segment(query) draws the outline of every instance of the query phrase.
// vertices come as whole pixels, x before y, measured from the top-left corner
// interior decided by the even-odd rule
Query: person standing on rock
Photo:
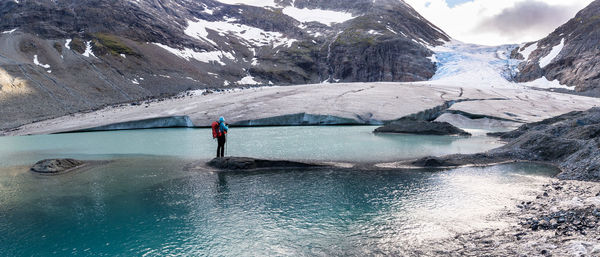
[[[228,126],[225,122],[225,121],[224,117],[220,117],[218,122],[213,122],[212,127],[213,138],[216,138],[218,143],[217,152],[217,158],[222,157],[224,157],[225,146],[226,140],[226,135],[228,131]]]

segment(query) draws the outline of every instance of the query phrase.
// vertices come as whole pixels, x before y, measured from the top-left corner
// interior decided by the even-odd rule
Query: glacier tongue
[[[548,89],[551,88],[569,88],[554,81],[550,81],[544,78],[537,80],[533,83],[517,83],[513,81],[514,76],[518,73],[518,65],[524,61],[510,58],[511,51],[520,45],[487,46],[463,43],[459,41],[453,40],[444,45],[430,48],[434,53],[430,58],[438,66],[435,75],[426,83],[435,84],[464,87],[481,88],[516,88],[531,87]],[[525,51],[534,51],[530,49],[538,45],[534,45]],[[560,46],[555,48],[560,49]]]
[[[439,47],[429,48],[436,53],[431,59],[436,61],[438,68],[431,81],[447,85],[452,85],[466,87],[514,87],[517,85],[509,81],[516,72],[516,68],[521,60],[510,59],[510,51],[518,46],[517,45],[487,46],[468,44],[453,40]]]

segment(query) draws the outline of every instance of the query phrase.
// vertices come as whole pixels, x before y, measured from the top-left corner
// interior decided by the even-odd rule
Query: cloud
[[[573,13],[577,12],[579,8],[575,6],[551,5],[543,2],[535,1],[526,1],[517,3],[512,7],[504,9],[501,13],[481,21],[478,26],[474,29],[474,33],[485,33],[494,32],[499,33],[512,40],[518,40],[532,34],[538,34],[538,32],[547,32],[552,31],[561,25],[566,21],[573,17]]]
[[[474,0],[462,3],[451,2],[456,5],[450,7],[446,0],[403,0],[414,8],[423,16],[442,29],[455,39],[466,42],[489,45],[495,45],[533,41],[543,38],[557,27],[567,21],[575,15],[577,11],[583,8],[594,0]]]

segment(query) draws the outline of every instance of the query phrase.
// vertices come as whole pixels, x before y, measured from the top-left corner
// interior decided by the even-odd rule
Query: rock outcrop
[[[73,159],[48,159],[39,161],[31,167],[31,171],[38,173],[49,174],[54,174],[66,172],[84,166],[85,162]]]
[[[600,0],[596,0],[580,12],[572,19],[557,29],[544,39],[524,45],[517,51],[521,58],[528,57],[521,65],[516,80],[522,82],[531,81],[543,77],[549,80],[559,80],[562,85],[574,86],[577,91],[600,95],[600,63],[598,43],[600,22]]]
[[[207,165],[211,167],[223,170],[243,170],[266,169],[295,168],[306,168],[325,167],[321,165],[298,162],[289,161],[267,160],[251,158],[243,157],[223,157],[221,158],[216,158],[208,162]]]
[[[600,108],[593,108],[587,111],[576,111],[538,122],[524,125],[513,131],[494,134],[509,142],[504,146],[481,154],[471,155],[454,155],[435,158],[431,160],[427,158],[411,162],[412,165],[424,167],[439,166],[455,166],[473,164],[495,163],[509,161],[536,161],[556,164],[562,171],[557,177],[564,179],[570,179],[600,181]]]
[[[399,120],[378,128],[373,131],[376,133],[405,133],[409,134],[430,135],[451,135],[470,136],[471,134],[461,129],[454,126],[447,122],[440,122],[419,120],[408,118],[404,118]]]

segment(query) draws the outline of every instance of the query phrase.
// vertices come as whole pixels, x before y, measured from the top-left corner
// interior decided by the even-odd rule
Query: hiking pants
[[[224,134],[223,136],[217,137],[218,144],[217,151],[217,157],[224,157],[224,150],[226,141],[226,137]]]

